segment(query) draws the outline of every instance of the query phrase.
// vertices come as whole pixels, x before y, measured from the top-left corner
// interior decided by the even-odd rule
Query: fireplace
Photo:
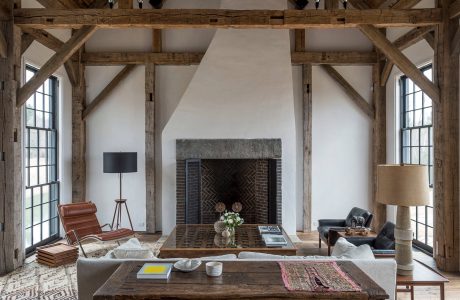
[[[219,215],[215,210],[216,203],[223,202],[226,206],[227,210],[231,210],[232,206],[235,202],[240,202],[242,206],[241,215],[247,224],[270,224],[281,223],[281,141],[276,139],[240,140],[230,140],[178,140],[176,144],[177,168],[176,173],[177,187],[176,224],[212,224],[218,219]]]

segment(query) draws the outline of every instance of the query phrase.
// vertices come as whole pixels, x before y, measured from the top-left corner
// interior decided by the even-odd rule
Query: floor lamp
[[[119,198],[115,200],[116,204],[112,222],[112,228],[118,229],[121,224],[122,212],[122,206],[124,205],[126,210],[131,228],[133,231],[133,227],[129,212],[127,205],[127,199],[122,198],[122,173],[128,173],[137,172],[137,152],[103,152],[103,173],[119,173]],[[116,220],[116,227],[115,224],[115,218]]]
[[[411,228],[410,210],[410,206],[421,206],[429,204],[429,190],[428,167],[423,165],[379,165],[377,168],[377,201],[384,204],[397,205],[397,209],[396,228],[394,233],[395,239],[395,256],[397,264],[397,273],[400,275],[412,275],[413,270],[412,253],[412,244],[413,236]]]

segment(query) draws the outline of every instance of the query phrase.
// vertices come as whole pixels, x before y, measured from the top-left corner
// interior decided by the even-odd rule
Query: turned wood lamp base
[[[397,264],[397,275],[412,275],[414,266],[413,266],[412,243],[413,236],[411,228],[410,212],[410,208],[406,206],[397,206],[397,213],[396,226],[394,234],[395,238],[395,257]]]

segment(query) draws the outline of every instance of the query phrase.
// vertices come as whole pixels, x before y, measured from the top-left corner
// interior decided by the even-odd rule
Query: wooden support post
[[[303,203],[304,227],[304,232],[308,232],[312,231],[311,224],[312,219],[311,215],[312,203],[312,64],[306,64],[302,65],[303,97],[303,137],[304,141],[303,146]]]
[[[439,269],[450,272],[459,271],[460,250],[459,239],[459,133],[459,55],[451,55],[451,46],[452,40],[459,27],[458,20],[454,19],[448,20],[453,0],[437,0],[437,6],[443,10],[443,21],[436,31],[435,38],[435,57],[434,66],[435,82],[440,86],[440,103],[434,103],[434,209],[434,258]]]
[[[0,275],[3,275],[22,265],[24,257],[22,218],[22,191],[23,187],[22,176],[22,141],[21,137],[22,119],[21,110],[16,107],[16,92],[21,80],[21,31],[13,23],[13,8],[16,2],[12,0],[2,0],[0,4],[0,8],[8,17],[0,21],[0,32],[8,42],[4,59],[0,57]]]
[[[86,201],[86,125],[83,119],[83,112],[85,108],[86,100],[85,66],[79,62],[76,62],[75,68],[77,72],[77,84],[72,86],[72,202],[74,203]]]
[[[362,32],[374,43],[375,47],[379,49],[389,59],[405,74],[417,84],[435,103],[439,103],[439,88],[426,78],[420,70],[398,49],[375,27],[367,25],[360,25],[359,27]]]
[[[0,58],[6,58],[7,56],[7,49],[8,47],[7,42],[2,32],[0,30]]]
[[[381,86],[381,76],[384,62],[379,59],[373,67],[372,72],[373,91],[372,100],[372,105],[374,106],[375,116],[372,123],[372,183],[372,204],[374,216],[372,227],[378,233],[386,221],[386,205],[377,202],[377,165],[386,163],[386,86]]]
[[[339,84],[342,89],[359,108],[372,119],[374,119],[374,110],[370,104],[352,87],[340,73],[331,66],[327,65],[322,65],[323,70]]]
[[[44,81],[73,55],[91,36],[96,30],[96,26],[84,26],[75,33],[62,47],[59,52],[56,52],[40,69],[23,87],[21,87],[18,93],[17,105],[22,106],[27,100]]]

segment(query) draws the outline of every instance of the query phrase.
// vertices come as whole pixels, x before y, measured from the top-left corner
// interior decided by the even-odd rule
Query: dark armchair
[[[321,241],[325,242],[328,247],[328,251],[330,255],[330,247],[334,245],[335,241],[329,240],[329,231],[330,229],[339,231],[343,230],[347,227],[351,227],[352,225],[353,219],[359,217],[363,217],[364,221],[363,226],[366,227],[370,227],[373,218],[373,214],[366,210],[360,208],[354,207],[349,213],[346,219],[321,219],[318,221],[318,225],[317,229],[319,233],[319,248],[321,248]]]
[[[366,244],[370,245],[375,256],[385,257],[390,256],[391,257],[395,255],[395,240],[394,236],[395,224],[391,222],[386,222],[376,237],[355,236],[349,237],[345,237],[347,241],[357,246],[361,245]]]

